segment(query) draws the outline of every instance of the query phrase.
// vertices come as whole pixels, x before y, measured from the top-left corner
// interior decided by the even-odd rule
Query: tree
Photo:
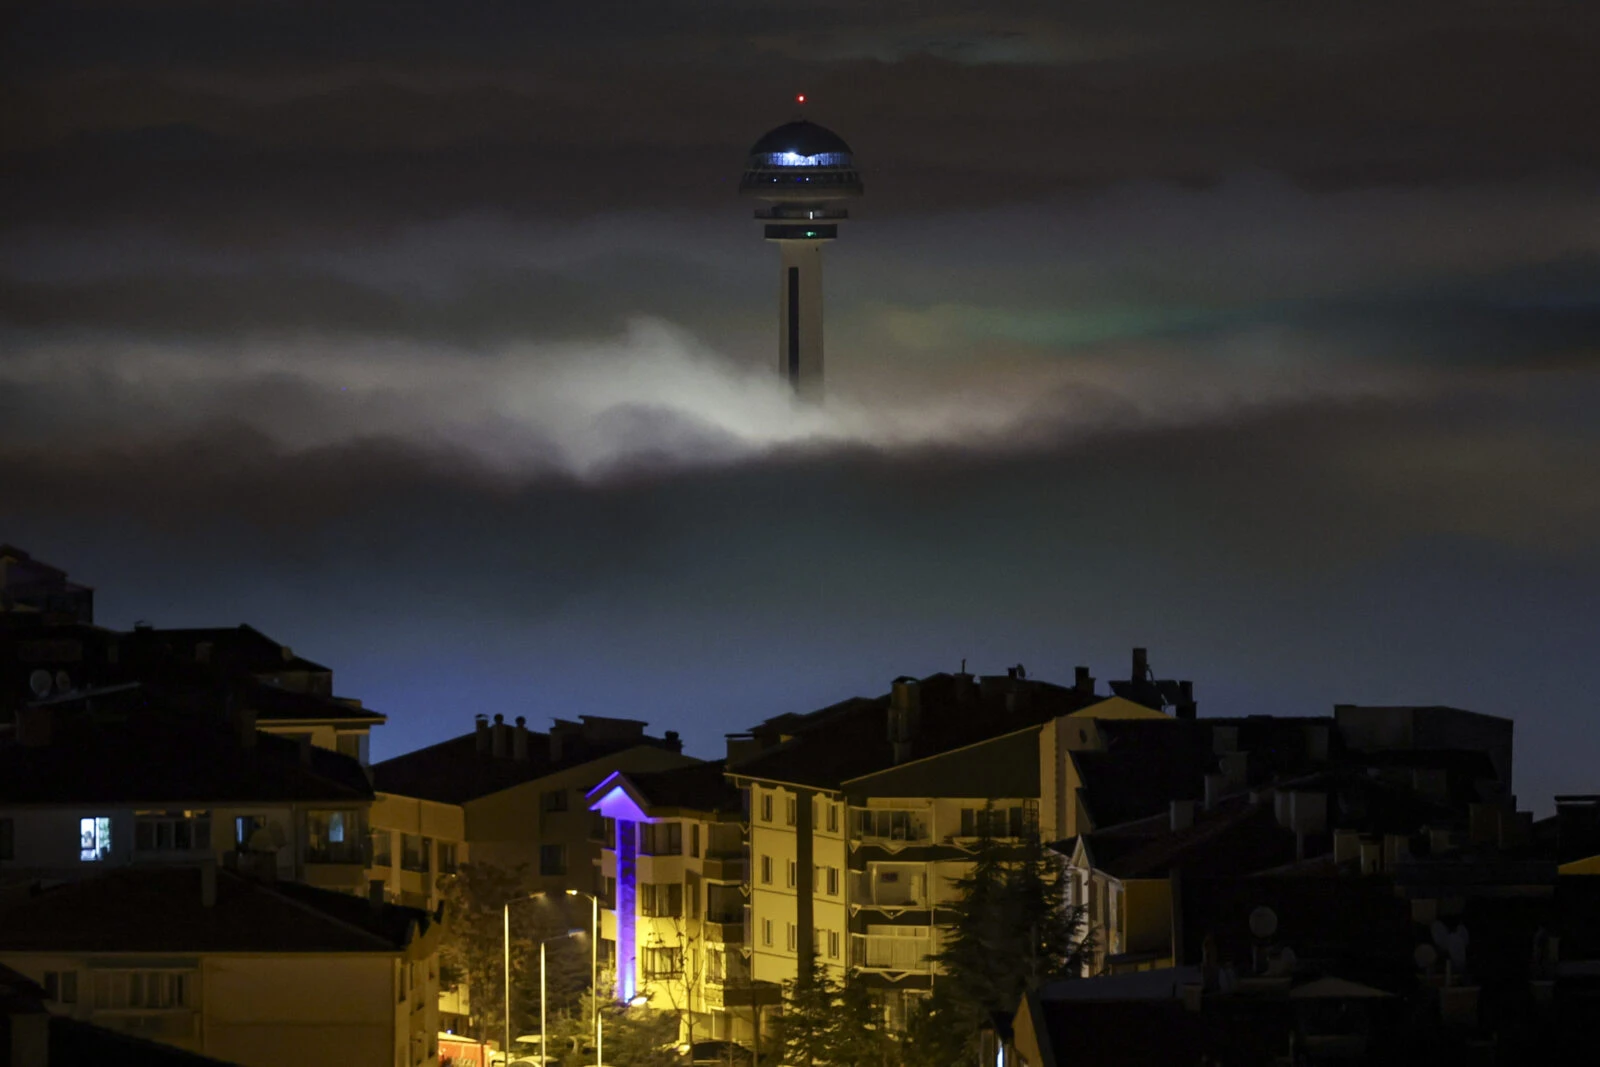
[[[952,908],[942,950],[934,957],[942,972],[933,995],[914,1018],[908,1032],[909,1061],[940,1067],[972,1056],[979,1027],[995,1012],[1014,1013],[1025,992],[1050,981],[1076,976],[1092,948],[1083,934],[1084,909],[1065,905],[1062,866],[1034,835],[1019,846],[1005,846],[987,837],[980,841],[971,872],[954,882],[961,896]]]
[[[706,962],[701,951],[702,938],[690,935],[681,915],[672,918],[670,938],[664,940],[653,925],[648,945],[655,948],[675,948],[679,962],[677,974],[658,983],[681,1020],[684,1041],[692,1046],[695,1040],[694,1021],[697,992],[702,987]]]
[[[524,864],[510,869],[484,863],[463,864],[446,882],[446,924],[440,950],[442,987],[466,986],[471,1010],[471,1026],[477,1040],[504,1040],[504,905],[528,897],[531,888]],[[536,1031],[539,1012],[539,942],[573,928],[565,898],[534,899],[511,907],[512,1029],[520,1034]],[[546,1013],[552,1021],[580,1005],[590,977],[588,942],[565,938],[548,944],[546,951],[547,993],[550,998]]]
[[[605,1064],[617,1067],[681,1067],[682,1059],[677,1051],[678,1021],[674,1012],[663,1012],[644,1007],[623,1006],[611,1003],[602,1007]]]
[[[782,1062],[803,1067],[842,1062],[835,1059],[839,1027],[837,1004],[840,989],[812,951],[799,960],[796,978],[784,983],[784,1008],[776,1023],[777,1044],[782,1050]]]
[[[879,1005],[875,1003],[867,985],[858,971],[852,969],[847,972],[838,992],[835,1009],[837,1028],[831,1051],[832,1063],[852,1067],[892,1067],[900,1062],[900,1051],[894,1038],[889,1035]]]

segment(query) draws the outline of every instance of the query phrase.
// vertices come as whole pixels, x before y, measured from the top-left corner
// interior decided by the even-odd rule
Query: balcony
[[[929,905],[926,874],[920,865],[902,864],[893,865],[872,864],[866,871],[849,871],[849,904],[854,908],[874,908],[893,911],[926,909]]]
[[[908,936],[873,934],[851,934],[851,965],[863,971],[882,971],[902,973],[931,973],[935,968],[928,958],[935,950],[933,940],[930,936]],[[917,931],[923,928],[908,928]]]
[[[327,841],[307,846],[304,856],[306,864],[340,864],[357,865],[364,869],[370,867],[370,855],[369,842],[365,837],[357,840]]]
[[[704,858],[702,866],[703,876],[706,880],[739,883],[745,882],[747,875],[747,861],[745,856],[741,853],[732,855],[708,855]]]
[[[892,851],[912,846],[932,844],[931,823],[927,809],[866,808],[853,810],[850,816],[851,844],[881,847]]]
[[[708,917],[704,922],[703,936],[706,941],[727,944],[742,944],[745,940],[745,931],[743,915],[729,917]]]

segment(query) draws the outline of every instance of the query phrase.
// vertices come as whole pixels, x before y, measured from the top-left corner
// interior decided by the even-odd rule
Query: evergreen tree
[[[858,971],[850,969],[838,991],[835,1010],[836,1033],[830,1053],[830,1062],[841,1067],[893,1067],[900,1062],[897,1042],[888,1034],[880,1008],[873,1000],[868,987]]]
[[[782,1014],[776,1019],[777,1042],[782,1051],[782,1063],[804,1067],[833,1063],[839,1028],[837,1008],[839,989],[813,951],[799,961],[796,978],[784,984],[784,1006]]]
[[[908,1062],[944,1067],[976,1054],[972,1046],[980,1026],[995,1012],[1014,1013],[1024,993],[1047,982],[1076,976],[1091,946],[1078,939],[1084,924],[1083,908],[1065,906],[1061,864],[1034,836],[1019,847],[1002,845],[986,836],[979,843],[971,872],[954,882],[961,899],[950,908],[942,951],[934,957],[942,972],[935,984],[935,993],[908,1025]]]

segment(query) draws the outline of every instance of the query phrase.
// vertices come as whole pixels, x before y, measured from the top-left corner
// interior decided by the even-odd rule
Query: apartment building
[[[659,771],[701,762],[683,755],[676,731],[652,738],[643,721],[583,715],[578,722],[557,719],[548,732],[530,730],[520,716],[513,723],[479,714],[470,733],[375,764],[371,770],[379,797],[375,856],[387,845],[391,862],[372,871],[395,899],[420,891],[444,869],[471,859],[507,868],[525,865],[534,891],[590,890],[601,851],[586,797],[594,786],[614,771]]]
[[[255,730],[247,713],[228,722],[169,711],[142,688],[133,688],[78,708],[34,707],[19,713],[16,730],[0,739],[0,881],[77,879],[122,866],[209,861],[271,867],[279,877],[358,894],[365,890],[367,824],[373,793],[361,765],[350,757]]]
[[[623,1004],[643,995],[652,1008],[679,1013],[684,1042],[715,1040],[754,1041],[759,1011],[778,1002],[780,991],[775,985],[754,983],[749,963],[744,882],[748,876],[742,795],[726,778],[721,760],[654,773],[614,772],[589,792],[589,808],[602,818],[607,843],[600,860],[598,893],[603,903],[602,936],[615,973],[615,997]]]
[[[297,1067],[309,1063],[336,1063],[375,1067],[423,1067],[437,1062],[439,915],[259,876],[247,876],[207,863],[178,866],[131,867],[0,901],[0,962],[38,984],[53,1016],[159,1042],[248,1067]]]

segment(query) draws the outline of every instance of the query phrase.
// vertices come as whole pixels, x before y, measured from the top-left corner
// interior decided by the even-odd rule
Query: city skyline
[[[76,20],[64,5],[21,7],[0,51],[13,75],[0,239],[0,536],[96,587],[108,625],[253,625],[338,672],[340,689],[389,714],[376,759],[467,731],[474,715],[631,715],[680,732],[697,756],[758,719],[884,691],[895,675],[1012,666],[1061,682],[1078,662],[1120,677],[1128,646],[1147,646],[1160,673],[1195,679],[1202,714],[1325,714],[1334,703],[1444,703],[1517,720],[1519,793],[1542,812],[1553,793],[1588,788],[1593,603],[1600,601],[1600,443],[1593,426],[1600,242],[1593,210],[1600,142],[1578,103],[1595,95],[1594,28],[1571,6],[1414,4],[1382,21],[1249,5],[1006,5],[978,16],[953,5],[879,14],[818,3],[778,10],[522,13],[466,3],[445,27],[422,14],[351,5],[329,22],[293,5],[225,12],[122,3]],[[795,93],[870,164],[871,196],[829,274],[828,409],[796,412],[772,380],[772,267],[736,190],[751,141],[791,115]]]

